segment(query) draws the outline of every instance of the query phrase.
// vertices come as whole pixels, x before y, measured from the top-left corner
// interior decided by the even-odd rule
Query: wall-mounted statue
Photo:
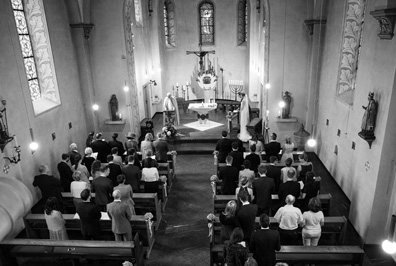
[[[369,101],[367,106],[362,106],[362,108],[366,110],[365,111],[362,120],[361,127],[362,131],[359,134],[366,136],[374,136],[375,123],[376,119],[377,109],[377,104],[375,100],[374,99],[374,93],[369,91],[368,100]]]
[[[291,104],[292,99],[290,93],[287,91],[286,90],[283,96],[283,101],[285,104],[285,105],[282,110],[282,117],[283,119],[287,119],[290,118],[290,114]]]
[[[119,119],[118,115],[117,117],[118,109],[118,101],[115,94],[112,94],[111,98],[109,102],[109,107],[111,116],[111,120],[114,121],[120,120]]]

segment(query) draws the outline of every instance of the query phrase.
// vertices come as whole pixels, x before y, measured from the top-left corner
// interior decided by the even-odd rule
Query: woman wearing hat
[[[130,132],[128,132],[127,136],[126,134],[127,141],[125,143],[125,150],[127,151],[131,149],[135,149],[133,150],[138,151],[138,144],[136,140],[135,141],[136,135],[134,133]]]

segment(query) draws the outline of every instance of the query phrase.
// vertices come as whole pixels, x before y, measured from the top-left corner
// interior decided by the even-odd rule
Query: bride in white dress
[[[246,142],[252,138],[248,131],[247,130],[246,126],[248,125],[249,121],[249,107],[248,96],[245,95],[245,93],[239,93],[240,97],[242,98],[241,101],[240,111],[239,115],[240,117],[240,133],[238,136],[238,137],[241,141]]]

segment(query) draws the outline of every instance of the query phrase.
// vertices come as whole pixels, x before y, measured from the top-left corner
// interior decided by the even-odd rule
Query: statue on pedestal
[[[285,104],[285,105],[282,110],[282,117],[283,119],[287,119],[290,118],[290,113],[291,99],[292,101],[290,93],[287,91],[286,90],[283,96],[283,100]]]
[[[369,102],[367,106],[362,106],[362,108],[366,110],[365,111],[362,119],[361,128],[362,129],[360,133],[358,133],[364,136],[374,136],[375,123],[377,111],[377,107],[376,102],[374,99],[374,93],[370,92],[368,96],[368,100]]]
[[[112,94],[111,98],[109,102],[109,106],[110,110],[111,118],[112,121],[116,121],[120,119],[119,118],[117,115],[118,111],[118,101],[115,94]]]

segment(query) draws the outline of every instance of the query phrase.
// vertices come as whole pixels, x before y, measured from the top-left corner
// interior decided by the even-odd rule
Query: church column
[[[72,37],[74,43],[80,76],[79,76],[81,87],[83,99],[84,108],[86,117],[88,131],[99,131],[99,127],[97,117],[93,111],[92,106],[95,102],[95,95],[94,82],[91,61],[91,52],[89,42],[89,32],[94,24],[80,23],[78,24],[70,24]]]
[[[319,17],[319,19],[305,20],[305,24],[308,32],[306,33],[310,35],[309,52],[309,69],[307,77],[308,90],[306,119],[305,117],[306,124],[305,127],[307,131],[312,132],[313,127],[316,127],[316,123],[318,110],[318,95],[319,87],[320,71],[320,67],[323,44],[325,33],[326,20]]]

